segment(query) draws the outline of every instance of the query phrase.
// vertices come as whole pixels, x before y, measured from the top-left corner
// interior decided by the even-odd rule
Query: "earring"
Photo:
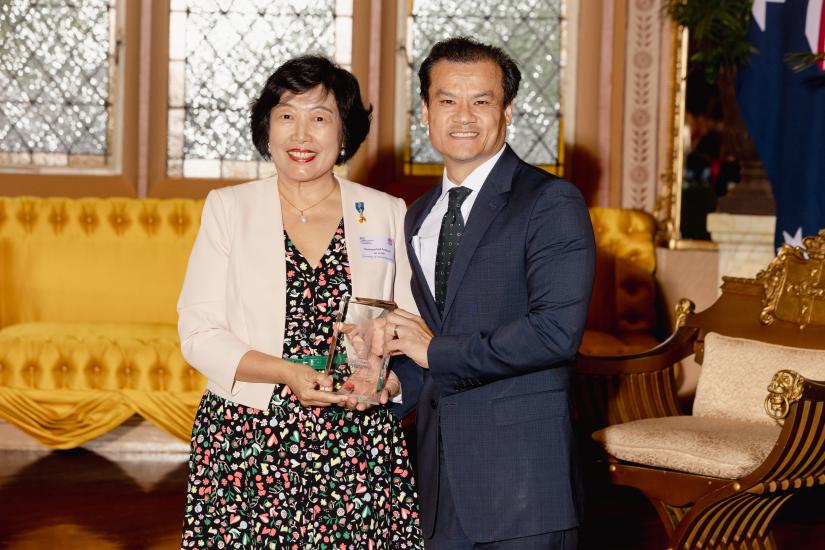
[[[344,145],[342,145],[340,151],[340,157],[342,157],[342,158],[346,156],[346,150]]]

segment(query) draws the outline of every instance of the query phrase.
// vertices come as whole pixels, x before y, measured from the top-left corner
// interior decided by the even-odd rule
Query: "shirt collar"
[[[481,188],[498,160],[503,153],[506,146],[506,143],[495,155],[474,169],[465,179],[461,186],[470,189],[473,193],[477,194]],[[446,167],[442,177],[441,194],[437,202],[442,201],[451,189],[457,186],[448,177]]]

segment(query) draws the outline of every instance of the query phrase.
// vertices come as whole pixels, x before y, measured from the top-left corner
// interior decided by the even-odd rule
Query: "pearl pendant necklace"
[[[299,221],[303,224],[308,223],[308,219],[305,212],[318,205],[328,198],[336,188],[338,186],[334,184],[333,185],[328,193],[318,201],[311,205],[307,207],[299,208],[294,204],[281,192],[280,187],[278,190],[281,197],[288,204],[299,213]]]

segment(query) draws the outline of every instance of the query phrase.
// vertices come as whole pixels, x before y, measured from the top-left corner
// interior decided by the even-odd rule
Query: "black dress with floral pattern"
[[[181,548],[374,549],[423,548],[414,485],[406,446],[399,423],[384,406],[360,413],[338,407],[308,408],[301,405],[286,385],[278,385],[267,411],[247,407],[206,392],[196,415],[192,437],[189,479]],[[283,354],[286,359],[327,353],[331,337],[332,319],[341,296],[352,291],[343,220],[318,264],[311,268],[286,233],[287,307]]]

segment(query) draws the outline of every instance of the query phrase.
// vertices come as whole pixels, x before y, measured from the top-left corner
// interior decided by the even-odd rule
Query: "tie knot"
[[[460,208],[462,204],[470,194],[473,191],[460,185],[449,190],[448,205],[448,209]]]

